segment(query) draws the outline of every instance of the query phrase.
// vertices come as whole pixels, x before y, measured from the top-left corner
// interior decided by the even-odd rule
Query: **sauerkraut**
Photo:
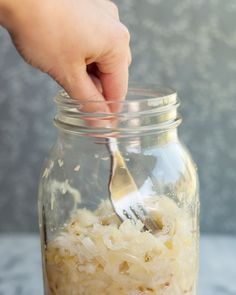
[[[196,294],[197,258],[196,231],[193,218],[182,209],[172,200],[164,196],[151,199],[145,203],[160,229],[155,235],[143,229],[143,224],[139,222],[135,224],[129,220],[121,221],[114,212],[109,201],[103,201],[95,211],[90,211],[86,209],[78,209],[68,222],[64,230],[53,241],[49,242],[45,250],[45,259],[47,282],[47,295],[133,295],[148,294],[163,295]]]

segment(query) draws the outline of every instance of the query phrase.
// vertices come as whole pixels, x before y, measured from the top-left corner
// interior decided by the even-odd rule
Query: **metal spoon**
[[[156,233],[159,229],[157,224],[148,213],[145,208],[142,197],[137,187],[135,182],[126,165],[125,160],[121,154],[118,147],[116,138],[109,138],[108,146],[112,156],[112,163],[111,176],[109,185],[110,195],[110,199],[116,213],[120,218],[121,220],[132,219],[135,223],[140,219],[144,225],[144,229],[151,231],[152,233]]]

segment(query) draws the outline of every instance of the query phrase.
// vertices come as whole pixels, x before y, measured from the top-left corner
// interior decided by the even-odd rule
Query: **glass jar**
[[[189,153],[179,140],[177,130],[181,120],[177,111],[179,104],[176,93],[167,89],[158,89],[147,87],[130,88],[126,100],[122,102],[79,101],[71,99],[62,91],[56,98],[58,113],[54,121],[58,131],[58,140],[52,148],[43,168],[39,189],[39,213],[44,274],[45,295],[134,295],[138,294],[171,295],[188,294],[195,295],[198,269],[199,215],[198,182],[196,168]],[[129,218],[121,220],[115,212],[110,200],[109,186],[112,172],[112,157],[108,142],[110,138],[115,138],[120,152],[144,202],[145,209],[154,220],[158,230],[154,233],[145,229],[141,221],[135,222]]]

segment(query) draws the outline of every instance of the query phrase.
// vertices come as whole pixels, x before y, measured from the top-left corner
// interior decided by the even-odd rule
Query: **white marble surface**
[[[0,295],[43,295],[40,252],[40,247],[39,240],[37,235],[0,235]],[[224,236],[203,236],[201,240],[201,252],[199,290],[199,295],[236,295],[236,237]]]

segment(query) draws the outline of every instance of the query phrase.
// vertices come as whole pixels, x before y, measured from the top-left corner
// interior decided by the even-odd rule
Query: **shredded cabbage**
[[[147,231],[143,231],[143,226],[141,222],[135,224],[128,220],[121,222],[114,212],[109,201],[103,201],[95,212],[84,209],[78,209],[73,215],[62,233],[47,245],[45,252],[48,295],[139,295],[144,294],[163,295],[196,294],[196,280],[198,267],[197,262],[197,248],[196,231],[194,227],[193,217],[188,215],[183,209],[179,208],[173,200],[163,196],[147,201],[146,206],[160,227],[160,231],[154,235]]]

